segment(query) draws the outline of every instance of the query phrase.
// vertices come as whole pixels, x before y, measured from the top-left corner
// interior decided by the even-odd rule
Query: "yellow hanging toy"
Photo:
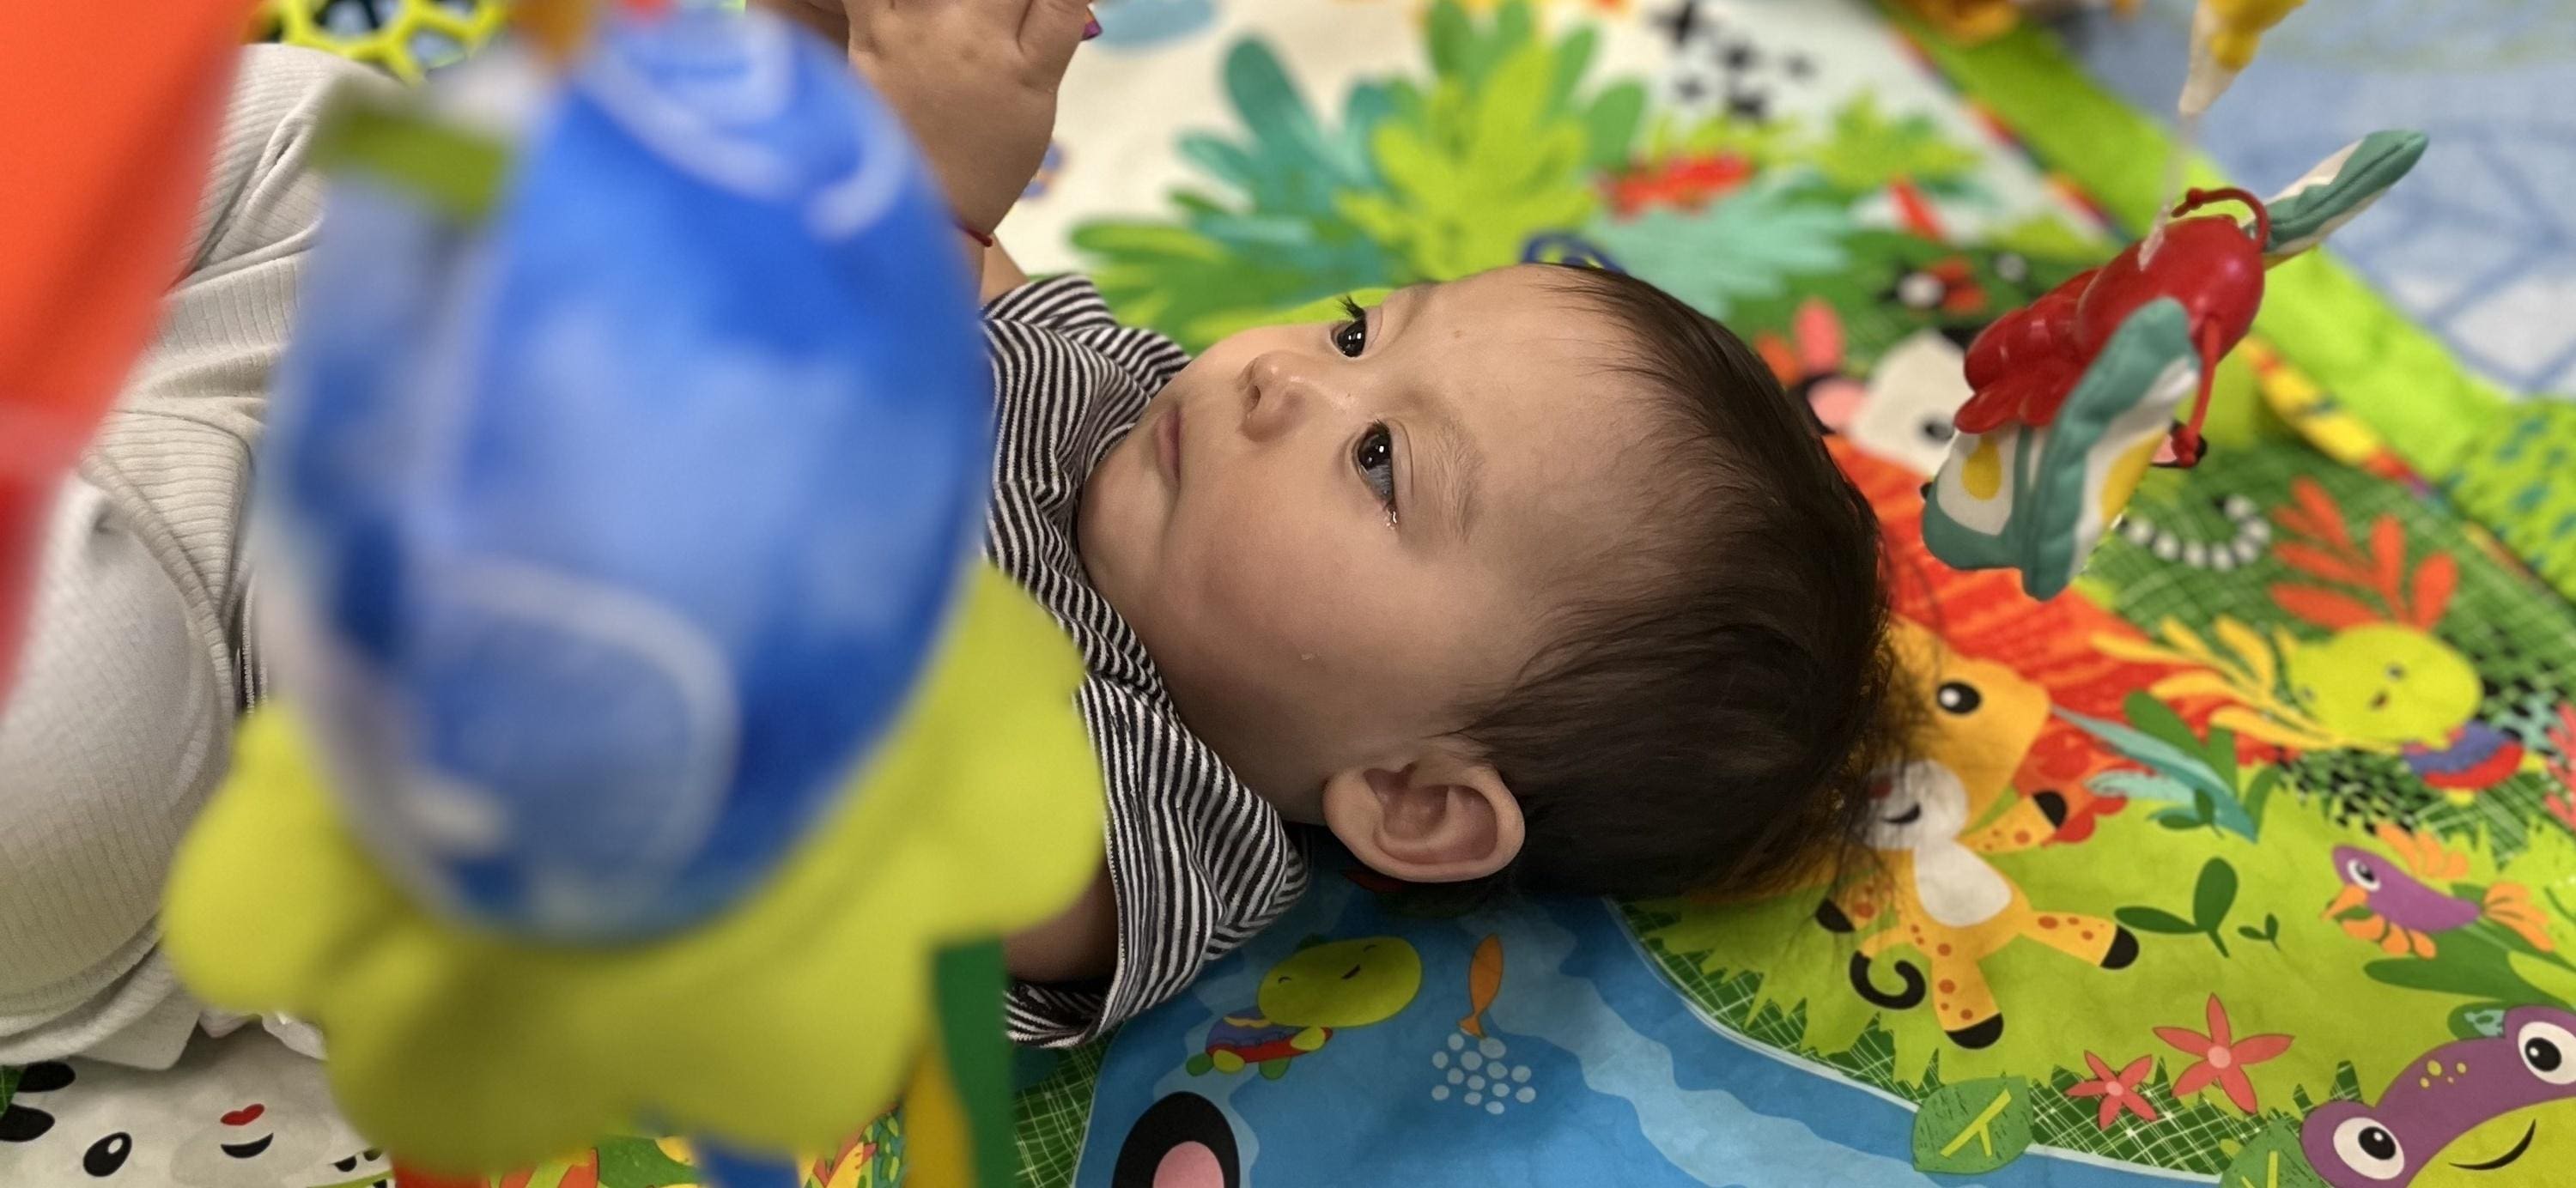
[[[419,1183],[528,1166],[638,1126],[685,1137],[710,1184],[795,1184],[785,1153],[833,1148],[914,1084],[905,1163],[913,1185],[1008,1184],[1014,1173],[999,938],[1061,912],[1100,869],[1104,805],[1098,770],[1071,698],[1084,670],[1072,645],[1034,602],[976,555],[991,463],[991,395],[974,301],[941,200],[892,116],[834,54],[765,14],[529,3],[541,56],[505,40],[398,106],[343,106],[319,135],[315,154],[338,173],[265,445],[257,515],[277,697],[240,730],[235,764],[180,852],[163,915],[168,954],[210,1004],[309,1019],[327,1038],[332,1086],[352,1121]]]

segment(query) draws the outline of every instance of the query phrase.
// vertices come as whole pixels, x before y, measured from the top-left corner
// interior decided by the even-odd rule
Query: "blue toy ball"
[[[368,842],[412,891],[490,928],[553,939],[618,940],[676,928],[747,892],[836,799],[903,707],[977,545],[991,465],[991,394],[972,298],[945,208],[893,117],[825,50],[766,17],[685,11],[650,20],[615,18],[566,86],[529,120],[500,204],[480,225],[462,226],[404,194],[352,181],[333,192],[266,456],[263,532],[294,603],[280,608],[288,689],[323,737],[338,788]]]

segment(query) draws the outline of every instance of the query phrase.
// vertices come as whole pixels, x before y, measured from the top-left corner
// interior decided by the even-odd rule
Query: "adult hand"
[[[918,142],[962,224],[989,234],[1034,177],[1051,138],[1059,87],[1070,59],[1091,24],[1087,0],[757,0],[846,47],[849,58],[901,118]]]

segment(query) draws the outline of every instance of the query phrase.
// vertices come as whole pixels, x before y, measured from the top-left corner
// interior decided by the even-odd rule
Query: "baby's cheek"
[[[1230,563],[1210,566],[1200,587],[1198,638],[1206,664],[1234,704],[1251,707],[1299,735],[1345,738],[1379,725],[1406,696],[1405,681],[1422,670],[1411,653],[1419,642],[1387,629],[1386,586],[1360,578],[1348,561],[1298,550],[1292,537],[1274,537],[1271,548],[1245,539]]]
[[[1192,614],[1200,621],[1200,637],[1249,663],[1313,666],[1336,657],[1350,603],[1345,576],[1306,562],[1292,540],[1274,536],[1265,545],[1256,531],[1223,538],[1218,553],[1196,568]]]

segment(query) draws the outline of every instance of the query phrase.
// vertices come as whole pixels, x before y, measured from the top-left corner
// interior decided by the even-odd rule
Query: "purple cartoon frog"
[[[2374,1107],[2351,1101],[2326,1102],[2307,1115],[2300,1134],[2303,1151],[2320,1176],[2337,1188],[2460,1188],[2571,1182],[2557,1177],[2576,1174],[2576,1013],[2544,1006],[2508,1010],[2501,1035],[2455,1042],[2436,1047],[2393,1079]]]

